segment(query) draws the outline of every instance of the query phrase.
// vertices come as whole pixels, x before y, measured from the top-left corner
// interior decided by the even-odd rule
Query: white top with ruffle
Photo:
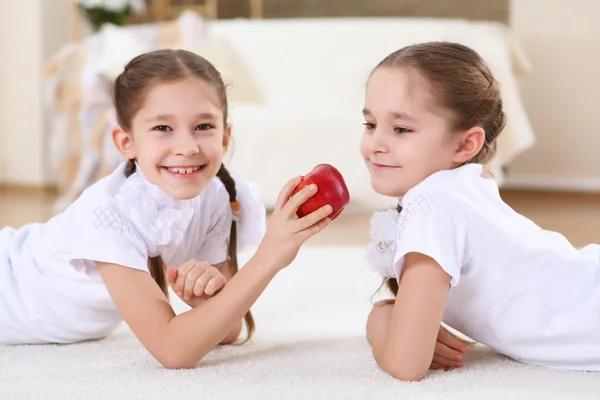
[[[177,267],[192,258],[214,264],[226,261],[232,218],[237,219],[238,239],[238,252],[258,245],[264,234],[266,211],[259,198],[257,188],[238,174],[233,174],[240,206],[238,213],[233,215],[226,189],[218,178],[214,178],[200,195],[193,199],[185,201],[174,200],[145,177],[140,170],[126,179],[124,162],[111,174],[90,187],[65,211],[44,224],[30,224],[16,230],[7,227],[0,231],[0,343],[69,343],[104,337],[118,326],[122,319],[111,298],[96,267],[96,262],[104,262],[148,272],[148,258],[161,255],[167,265]]]
[[[488,346],[500,353],[525,363],[552,368],[600,371],[600,245],[592,243],[577,249],[561,234],[541,228],[532,221],[516,212],[502,200],[497,184],[491,179],[482,177],[483,167],[479,164],[468,164],[458,168],[433,174],[407,192],[400,202],[403,211],[389,210],[375,213],[371,222],[371,241],[366,250],[367,265],[382,278],[397,278],[402,292],[402,273],[407,253],[420,253],[430,257],[449,275],[451,288],[447,299],[442,321],[475,340]]]

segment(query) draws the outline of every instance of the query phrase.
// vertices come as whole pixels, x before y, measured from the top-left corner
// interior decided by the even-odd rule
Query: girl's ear
[[[122,129],[120,126],[115,126],[112,130],[112,135],[113,141],[117,149],[122,155],[128,159],[136,159],[136,154],[135,145],[132,138],[131,134]]]
[[[231,139],[231,135],[232,125],[228,122],[225,127],[223,138],[223,154],[225,154],[228,150],[230,143]]]
[[[454,158],[454,162],[458,164],[462,164],[474,158],[479,153],[485,142],[485,131],[480,127],[474,127],[465,131],[460,136],[460,141],[458,144]]]

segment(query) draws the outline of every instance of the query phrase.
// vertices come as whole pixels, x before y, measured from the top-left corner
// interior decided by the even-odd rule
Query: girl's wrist
[[[280,270],[284,268],[276,262],[273,257],[271,257],[263,252],[260,246],[255,253],[250,259],[247,263],[254,265],[258,269],[266,273],[275,276]]]

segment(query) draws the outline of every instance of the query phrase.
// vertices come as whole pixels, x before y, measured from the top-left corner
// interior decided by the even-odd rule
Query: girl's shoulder
[[[371,270],[380,273],[384,278],[397,277],[398,260],[403,258],[405,252],[414,251],[428,255],[435,259],[452,266],[450,275],[454,277],[453,284],[458,282],[457,271],[464,261],[477,253],[477,241],[468,210],[471,206],[473,193],[479,190],[479,179],[482,170],[480,165],[468,165],[454,170],[440,171],[430,176],[408,191],[399,201],[400,211],[393,209],[374,213],[370,222],[370,233],[371,241],[367,247],[366,260]],[[448,260],[448,254],[460,255],[460,259]]]
[[[60,224],[61,230],[66,235],[63,239],[67,244],[69,261],[78,260],[86,260],[116,264],[140,270],[147,271],[147,257],[157,255],[157,235],[153,235],[154,230],[145,222],[152,219],[144,217],[144,209],[147,205],[140,202],[133,204],[123,196],[123,188],[128,180],[124,172],[124,165],[120,165],[115,171],[90,186],[69,206],[54,224]],[[138,200],[144,195],[140,194]]]
[[[110,174],[100,179],[83,190],[79,197],[66,209],[73,208],[88,208],[103,204],[112,199],[118,194],[121,188],[127,180],[125,173],[125,167],[126,163],[121,163]]]
[[[75,232],[91,230],[117,238],[124,237],[141,243],[146,249],[150,256],[158,255],[165,246],[174,245],[181,241],[193,217],[195,199],[190,201],[179,201],[172,198],[157,186],[148,181],[140,170],[127,177],[125,173],[126,163],[122,163],[111,173],[86,189],[81,195],[66,211],[68,223],[74,227]]]
[[[409,202],[414,201],[418,198],[424,195],[435,193],[439,196],[454,198],[460,198],[465,191],[480,190],[480,184],[488,180],[482,177],[484,167],[480,164],[467,164],[451,170],[445,170],[439,171],[429,176],[408,191],[402,200]]]

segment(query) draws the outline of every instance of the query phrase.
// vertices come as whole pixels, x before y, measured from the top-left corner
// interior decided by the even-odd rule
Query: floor
[[[531,219],[543,228],[557,231],[563,234],[576,246],[582,246],[591,242],[600,243],[600,194],[563,193],[557,192],[503,191],[502,195],[505,201],[518,212]],[[0,187],[0,227],[9,226],[17,227],[27,223],[45,221],[52,215],[51,206],[57,195],[51,190],[14,188]],[[323,232],[311,240],[311,244],[324,245],[364,245],[368,240],[368,231],[370,215],[356,215],[344,213]]]
[[[556,371],[519,364],[479,344],[465,353],[464,367],[451,371],[433,371],[419,384],[402,383],[386,375],[374,362],[371,350],[364,336],[365,321],[381,279],[362,265],[362,249],[357,247],[307,246],[298,256],[289,272],[280,274],[265,290],[252,309],[257,322],[256,336],[245,346],[223,346],[208,354],[196,369],[163,371],[124,324],[107,339],[66,346],[11,346],[0,349],[0,399],[31,398],[57,399],[74,398],[96,399],[189,398],[194,392],[215,399],[243,398],[248,399],[280,398],[343,399],[387,398],[418,399],[512,399],[545,400],[598,399],[600,380],[594,373]],[[589,241],[600,241],[600,195],[586,195],[506,192],[504,196],[508,203],[544,227],[561,231],[578,246]],[[0,227],[7,224],[15,225],[48,219],[54,194],[46,192],[19,190],[0,190]],[[322,244],[362,244],[366,243],[369,215],[355,216],[345,213],[312,242]],[[186,309],[172,296],[178,314]],[[242,265],[249,253],[240,258]]]
[[[226,399],[262,400],[269,399],[352,400],[376,399],[427,400],[599,400],[600,374],[558,371],[524,365],[510,360],[481,345],[469,349],[465,354],[463,367],[452,371],[432,371],[420,383],[404,383],[390,377],[377,366],[365,336],[365,323],[382,280],[362,264],[362,247],[305,246],[292,265],[271,281],[252,309],[257,326],[256,334],[250,342],[241,346],[222,346],[209,353],[196,368],[164,371],[124,324],[107,339],[65,346],[12,346],[0,349],[0,399],[89,400],[122,399],[131,400],[162,399]],[[178,314],[188,309],[177,297],[171,295],[174,310]],[[242,266],[250,254],[246,252],[240,259]]]

